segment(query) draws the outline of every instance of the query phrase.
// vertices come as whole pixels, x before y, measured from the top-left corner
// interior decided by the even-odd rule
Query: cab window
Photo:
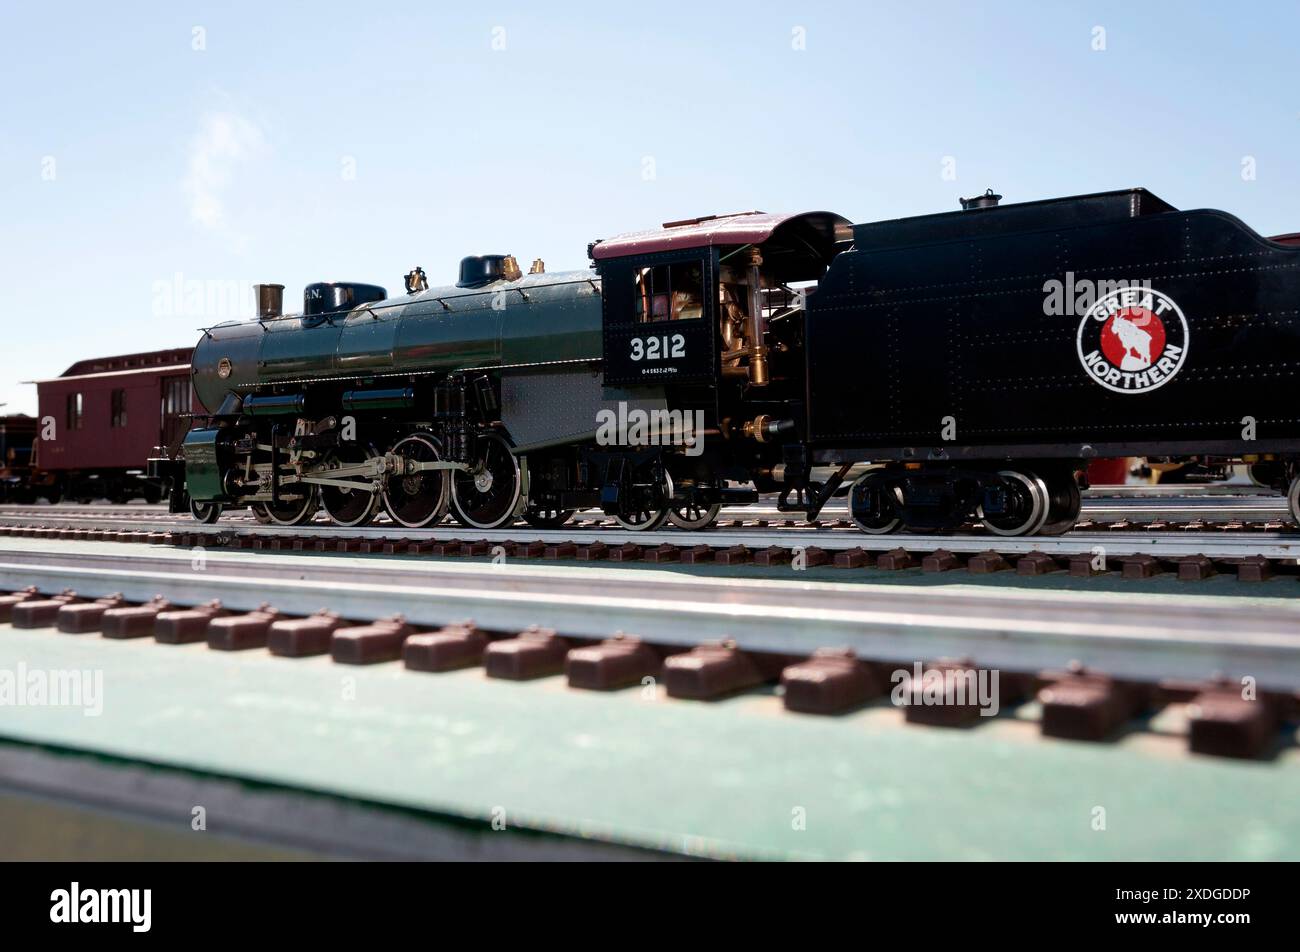
[[[640,323],[697,319],[703,316],[704,303],[702,262],[688,262],[636,269],[634,276],[636,287],[636,321]]]

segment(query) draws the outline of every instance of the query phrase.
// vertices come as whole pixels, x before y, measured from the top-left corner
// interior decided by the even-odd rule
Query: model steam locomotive
[[[947,531],[973,521],[1000,535],[1064,533],[1079,516],[1081,473],[1095,457],[1246,461],[1299,507],[1300,417],[1288,409],[1300,372],[1300,248],[1294,238],[1267,239],[1220,210],[1178,211],[1144,189],[1004,205],[990,191],[953,212],[855,225],[830,212],[709,216],[591,243],[589,270],[548,274],[537,260],[526,275],[509,254],[466,257],[454,287],[431,288],[420,268],[406,275],[402,296],[365,283],[324,283],[307,286],[302,314],[281,314],[282,286],[260,285],[258,319],[208,328],[193,354],[195,395],[207,411],[179,446],[153,460],[153,473],[174,479],[173,508],[211,523],[228,507],[249,507],[261,522],[298,526],[323,509],[337,526],[362,526],[382,510],[403,527],[433,526],[449,511],[463,525],[491,530],[521,518],[534,527],[558,527],[580,508],[600,508],[629,530],[708,526],[722,507],[776,492],[780,509],[815,518],[830,497],[847,492],[853,521],[866,532]]]

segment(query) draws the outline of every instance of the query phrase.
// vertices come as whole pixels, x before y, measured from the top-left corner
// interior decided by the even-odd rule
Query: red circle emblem
[[[1137,372],[1147,369],[1163,355],[1166,344],[1166,332],[1163,322],[1151,310],[1140,307],[1130,307],[1114,312],[1106,322],[1101,332],[1100,341],[1102,352],[1111,365],[1125,372]]]

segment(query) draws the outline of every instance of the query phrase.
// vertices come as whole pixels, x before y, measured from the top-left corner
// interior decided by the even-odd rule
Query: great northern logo
[[[1137,287],[1120,289],[1097,300],[1080,321],[1077,337],[1078,356],[1085,369],[1096,383],[1112,391],[1125,394],[1150,392],[1169,382],[1185,364],[1188,348],[1188,327],[1184,314],[1174,300],[1162,292],[1148,288]]]

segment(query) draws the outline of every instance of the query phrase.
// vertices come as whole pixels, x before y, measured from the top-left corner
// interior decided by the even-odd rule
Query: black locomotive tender
[[[853,520],[866,532],[947,531],[975,520],[997,535],[1056,534],[1076,523],[1083,469],[1091,458],[1118,456],[1246,462],[1300,507],[1300,420],[1288,409],[1300,368],[1300,248],[1292,238],[1266,239],[1221,210],[1178,211],[1142,188],[1005,206],[990,192],[955,212],[854,225],[834,213],[739,214],[687,220],[590,244],[590,270],[548,274],[537,260],[526,276],[508,254],[464,258],[456,286],[430,289],[420,268],[406,275],[406,294],[391,298],[382,287],[348,283],[311,284],[300,315],[281,315],[281,285],[259,285],[259,318],[207,329],[193,354],[192,376],[204,415],[178,446],[153,461],[153,473],[176,479],[172,507],[211,523],[227,508],[250,507],[260,522],[306,524],[322,507],[337,526],[365,525],[382,508],[402,527],[430,527],[450,512],[463,525],[491,530],[521,518],[534,527],[559,527],[579,508],[600,508],[627,529],[704,528],[728,505],[778,492],[780,509],[815,517],[830,497],[848,492]],[[1047,287],[1067,276],[1098,291],[1061,315],[1044,306]]]

